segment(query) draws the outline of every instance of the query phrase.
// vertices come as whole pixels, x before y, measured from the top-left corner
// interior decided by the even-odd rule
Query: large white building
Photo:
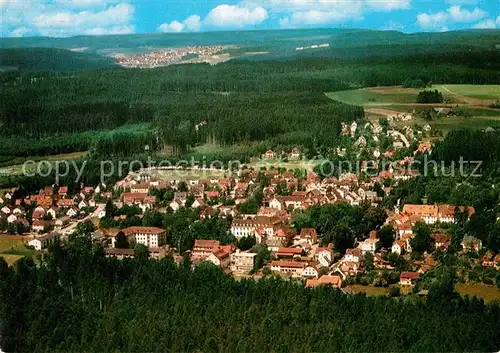
[[[31,240],[28,243],[28,245],[33,247],[35,250],[40,251],[43,249],[47,248],[52,244],[59,239],[59,234],[55,233],[49,233],[51,234],[46,234]]]
[[[253,269],[255,265],[255,261],[256,253],[246,252],[241,252],[239,249],[235,253],[230,254],[230,266],[232,274],[247,274]]]
[[[149,248],[156,248],[160,247],[165,244],[166,240],[166,230],[156,227],[148,227],[134,226],[123,229],[123,233],[129,238],[132,238],[136,244],[140,244],[144,245]],[[114,246],[114,239],[113,241],[113,248]]]

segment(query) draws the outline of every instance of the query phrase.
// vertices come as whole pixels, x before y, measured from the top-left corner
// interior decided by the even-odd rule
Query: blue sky
[[[221,30],[300,28],[320,28],[325,27],[350,28],[390,29],[406,32],[431,31],[444,31],[473,28],[500,28],[500,0],[495,0],[1,0],[0,37],[38,36],[69,36],[81,34],[99,35],[106,34],[169,32],[187,32]]]

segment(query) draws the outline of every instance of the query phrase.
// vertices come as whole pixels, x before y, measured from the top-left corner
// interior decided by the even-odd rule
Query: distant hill
[[[10,49],[0,49],[0,72],[11,71],[49,72],[68,71],[76,71],[105,68],[117,66],[113,58],[101,56],[93,54],[83,53],[63,49],[51,48],[12,48]]]
[[[225,50],[235,60],[265,60],[310,59],[345,59],[369,57],[386,57],[409,56],[419,54],[449,54],[469,52],[483,53],[481,52],[500,53],[500,30],[468,30],[439,33],[419,33],[407,34],[395,31],[384,31],[357,29],[338,29],[324,28],[319,29],[268,30],[252,31],[225,31],[190,33],[166,33],[90,36],[79,36],[63,38],[43,37],[13,38],[0,38],[0,70],[41,71],[72,71],[107,67],[115,65],[112,54],[121,53],[147,52],[168,47],[223,45],[235,45],[240,48],[229,48]]]
[[[0,38],[0,48],[18,48],[45,47],[77,50],[81,52],[99,54],[104,55],[117,52],[134,52],[149,51],[156,48],[177,47],[192,45],[237,45],[246,51],[268,51],[280,55],[295,55],[297,47],[303,47],[328,43],[330,50],[345,49],[354,47],[391,46],[395,45],[432,46],[437,49],[442,45],[458,45],[491,50],[500,44],[500,30],[469,30],[438,33],[421,33],[407,34],[395,31],[384,31],[357,29],[338,29],[325,28],[321,29],[264,30],[252,31],[222,31],[191,33],[168,33],[86,36],[78,36],[63,38],[39,37],[15,38]],[[304,51],[300,55],[306,55],[310,51]]]

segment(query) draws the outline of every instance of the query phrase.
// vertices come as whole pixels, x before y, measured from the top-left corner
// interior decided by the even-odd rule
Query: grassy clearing
[[[23,246],[24,240],[22,237],[16,236],[4,235],[0,235],[0,252],[5,252],[14,249],[20,245]]]
[[[33,162],[47,161],[53,163],[60,161],[69,161],[74,160],[85,157],[88,153],[88,151],[81,152],[75,152],[71,153],[54,155],[44,156],[34,156],[18,158],[12,161],[12,165],[0,168],[0,174],[7,174],[11,175],[16,174],[21,174],[23,171],[23,166],[26,161],[35,161]],[[28,172],[33,172],[35,168],[31,162],[26,168]]]
[[[405,92],[393,92],[388,89],[384,91],[381,87],[376,91],[369,88],[365,88],[363,89],[342,91],[327,93],[326,95],[331,99],[342,102],[355,105],[374,106],[390,105],[396,103],[416,103],[417,96],[418,92],[411,91]]]
[[[33,257],[36,253],[36,251],[32,249],[26,247],[25,244],[20,244],[22,245],[18,245],[13,248],[9,250],[4,251],[3,254],[16,255],[20,256]]]
[[[18,255],[4,254],[0,254],[0,257],[4,258],[8,265],[10,266],[14,265],[17,261],[23,257],[24,256]]]
[[[439,85],[433,86],[433,89],[438,89],[444,94],[449,94],[449,92],[455,93],[455,94],[467,97],[488,100],[495,100],[500,99],[500,85],[463,85],[448,84],[444,85]]]
[[[485,117],[477,116],[475,117],[466,118],[460,117],[456,117],[444,118],[428,122],[433,128],[441,130],[446,133],[452,130],[464,128],[479,129],[485,129],[491,127],[496,129],[500,129],[500,116],[496,117]]]
[[[214,171],[192,170],[156,170],[155,173],[157,177],[161,180],[171,181],[176,180],[200,180],[212,178],[216,178],[223,179],[228,177],[228,173],[224,171]]]
[[[422,89],[404,88],[397,86],[395,87],[376,87],[326,93],[329,98],[335,100],[350,104],[361,105],[368,107],[391,105],[391,106],[400,104],[414,104],[418,106],[416,102],[417,96]],[[444,94],[445,99],[453,104],[468,104],[480,106],[488,106],[492,101],[500,99],[500,85],[445,85],[439,84],[425,89],[430,90],[437,90]],[[406,107],[403,111],[407,111],[411,107]]]
[[[263,167],[269,169],[272,167],[276,169],[279,168],[284,168],[288,170],[303,169],[309,171],[313,171],[315,167],[323,162],[325,160],[308,160],[304,161],[300,160],[296,161],[290,161],[284,162],[286,161],[272,160],[255,160],[247,164],[247,166],[252,168],[259,169]]]
[[[457,291],[463,296],[467,295],[470,297],[476,296],[476,297],[481,298],[486,302],[496,301],[500,301],[500,290],[496,287],[491,285],[487,285],[480,283],[472,283],[464,284],[460,283],[455,286]]]

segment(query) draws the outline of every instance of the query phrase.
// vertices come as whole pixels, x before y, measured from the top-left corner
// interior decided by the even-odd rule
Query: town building
[[[156,227],[152,227],[132,226],[134,227],[129,227],[122,230],[127,238],[132,239],[136,244],[140,244],[144,245],[149,248],[156,248],[160,247],[164,245],[166,241],[166,230]],[[113,241],[113,248],[114,246],[114,239]]]
[[[238,250],[230,255],[230,269],[233,274],[248,274],[255,266],[255,262],[257,254],[250,252],[243,252],[238,249]]]

